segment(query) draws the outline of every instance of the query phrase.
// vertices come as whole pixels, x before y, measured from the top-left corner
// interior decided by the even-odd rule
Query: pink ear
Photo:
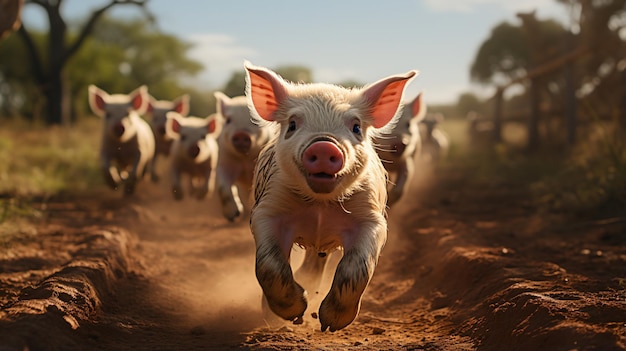
[[[216,119],[217,118],[212,118],[207,125],[207,131],[209,134],[214,132],[216,129],[217,124]]]
[[[105,114],[106,98],[108,94],[94,85],[90,85],[88,88],[89,104],[93,112],[97,115],[102,117]]]
[[[374,120],[372,125],[376,128],[384,127],[395,116],[401,102],[405,86],[417,73],[417,71],[410,71],[403,75],[392,76],[381,80],[365,88],[363,95],[367,101],[372,105],[371,114]]]
[[[132,99],[132,106],[134,110],[139,110],[143,106],[144,102],[142,94],[138,93],[134,95]]]
[[[172,120],[171,125],[172,131],[176,133],[180,133],[180,126],[181,128],[179,121],[175,118],[170,119]]]
[[[135,90],[129,94],[131,101],[132,108],[136,111],[141,115],[145,113],[148,107],[149,103],[149,95],[147,89],[148,88],[144,85]]]
[[[174,101],[174,111],[179,113],[179,114],[186,117],[189,111],[189,96],[187,95],[183,95]]]
[[[419,117],[420,120],[421,118],[425,112],[425,110],[422,97],[422,93],[419,93],[412,102],[411,104],[412,110],[412,114],[413,118],[415,118]]]
[[[103,110],[105,106],[105,102],[104,98],[101,95],[97,94],[99,95],[95,95],[94,99],[95,103],[98,108],[99,109]]]
[[[154,109],[154,105],[155,99],[151,97],[148,99],[147,112],[147,113],[151,113]]]
[[[268,121],[274,121],[275,117],[273,115],[279,105],[287,96],[287,92],[283,80],[273,72],[267,69],[253,66],[246,61],[245,66],[247,74],[247,93],[252,102],[254,108],[260,117]]]

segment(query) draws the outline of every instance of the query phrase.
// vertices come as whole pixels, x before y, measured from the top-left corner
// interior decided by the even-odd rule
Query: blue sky
[[[566,9],[554,0],[318,0],[311,1],[265,0],[225,0],[219,1],[197,0],[150,0],[149,5],[163,31],[195,44],[189,55],[204,64],[206,68],[197,78],[197,83],[208,89],[220,88],[234,71],[241,70],[244,58],[255,64],[272,68],[282,65],[298,64],[312,68],[314,81],[334,83],[350,79],[365,83],[372,82],[391,74],[403,73],[413,68],[421,72],[408,89],[406,97],[411,97],[421,90],[429,103],[442,103],[455,102],[459,94],[471,90],[483,95],[489,91],[470,83],[469,69],[479,45],[489,36],[491,28],[505,20],[517,24],[515,12],[536,9],[539,18],[566,18]],[[79,19],[109,0],[64,0],[62,11],[69,18]],[[31,4],[25,8],[24,21],[27,26],[45,22],[42,14]],[[119,6],[113,15],[133,16],[141,13],[133,6]]]

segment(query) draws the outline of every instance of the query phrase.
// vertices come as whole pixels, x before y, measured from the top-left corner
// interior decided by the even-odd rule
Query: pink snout
[[[189,147],[187,150],[188,156],[193,159],[194,159],[199,155],[200,151],[200,149],[198,145],[196,144],[194,144],[190,146]]]
[[[252,143],[252,142],[251,138],[249,134],[245,132],[236,132],[232,137],[231,139],[232,143],[235,148],[235,149],[241,153],[246,154],[250,151]]]
[[[311,175],[323,174],[326,175],[334,175],[342,169],[344,160],[341,150],[333,143],[328,141],[318,141],[313,143],[305,149],[302,159],[304,169]]]
[[[125,129],[124,125],[120,122],[119,122],[112,126],[112,131],[115,136],[120,137],[124,134],[125,130]]]
[[[165,136],[166,134],[166,127],[164,126],[159,126],[157,129],[158,136]]]

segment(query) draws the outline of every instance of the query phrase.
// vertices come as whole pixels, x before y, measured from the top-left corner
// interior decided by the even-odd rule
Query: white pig
[[[171,158],[172,193],[176,200],[181,200],[184,196],[181,184],[181,177],[187,174],[189,182],[189,192],[199,200],[204,199],[208,193],[213,191],[215,180],[215,172],[218,156],[218,145],[216,139],[219,127],[216,115],[212,115],[206,118],[192,117],[185,117],[176,112],[167,112],[166,133],[174,141],[172,145]]]
[[[414,173],[415,163],[415,156],[420,153],[421,145],[419,123],[424,117],[426,112],[426,106],[420,93],[412,100],[403,104],[403,111],[393,129],[388,133],[383,134],[375,139],[375,143],[377,152],[390,176],[390,182],[388,186],[388,206],[390,207],[398,201],[406,191],[409,186]]]
[[[444,119],[443,113],[436,113],[434,114],[428,114],[421,122],[420,127],[420,131],[422,139],[422,158],[426,161],[437,163],[446,158],[449,147],[449,143],[448,136],[438,126]]]
[[[240,96],[231,98],[220,92],[215,92],[217,114],[221,120],[223,127],[218,139],[219,149],[219,156],[217,170],[217,188],[224,217],[232,222],[243,213],[244,207],[241,198],[247,203],[252,182],[254,166],[260,150],[267,144],[275,132],[272,127],[262,127],[252,121],[246,97]]]
[[[271,70],[245,62],[247,94],[251,111],[258,121],[278,125],[281,133],[260,153],[254,175],[254,204],[251,211],[250,226],[256,245],[256,277],[263,291],[265,302],[275,314],[296,324],[301,323],[308,303],[306,291],[314,291],[319,284],[329,254],[338,248],[344,251],[335,271],[332,286],[322,302],[318,313],[322,331],[335,331],[346,327],[355,319],[360,308],[362,294],[368,285],[387,237],[386,188],[386,172],[372,144],[372,136],[394,122],[398,116],[405,85],[416,75],[416,71],[388,77],[360,89],[348,89],[328,84],[298,84],[288,83]],[[294,243],[306,248],[305,260],[294,278],[290,264],[290,253]]]
[[[146,116],[149,117],[149,122],[155,136],[156,145],[155,156],[152,161],[151,170],[151,181],[156,182],[160,179],[156,169],[156,164],[159,156],[165,157],[169,156],[173,140],[166,134],[166,123],[167,121],[166,114],[171,111],[176,112],[183,117],[188,115],[189,109],[189,96],[185,94],[171,101],[165,100],[157,100],[150,95]]]
[[[124,182],[124,194],[129,195],[134,193],[137,181],[143,178],[155,153],[155,139],[149,124],[139,116],[145,113],[148,101],[148,94],[146,86],[141,86],[129,94],[115,94],[111,95],[91,84],[88,89],[89,95],[89,104],[93,112],[103,118],[102,138],[100,156],[100,165],[106,182],[111,188],[116,189]]]

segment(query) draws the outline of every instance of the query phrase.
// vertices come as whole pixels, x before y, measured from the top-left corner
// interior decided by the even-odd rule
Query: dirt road
[[[537,214],[530,204],[526,187],[515,184],[467,183],[465,174],[457,167],[451,166],[435,171],[424,171],[409,194],[389,213],[390,237],[370,286],[366,290],[360,314],[350,327],[333,333],[319,331],[319,323],[308,310],[304,325],[266,326],[260,311],[261,291],[254,276],[254,245],[246,219],[232,224],[222,219],[216,200],[173,202],[166,183],[159,186],[142,182],[133,200],[123,199],[121,193],[102,191],[84,195],[60,196],[36,202],[46,219],[25,225],[20,236],[3,239],[0,254],[0,350],[219,350],[223,349],[288,350],[626,350],[626,224],[624,218],[567,221],[555,216]]]

